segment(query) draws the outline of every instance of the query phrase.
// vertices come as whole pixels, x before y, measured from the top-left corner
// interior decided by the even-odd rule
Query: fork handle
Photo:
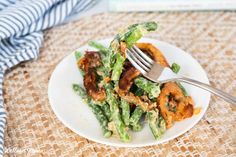
[[[169,80],[170,81],[177,81],[182,82],[193,85],[208,91],[218,96],[228,102],[235,105],[236,107],[236,97],[233,96],[223,91],[213,87],[207,84],[191,79],[184,77],[178,77],[180,78],[176,78]],[[167,80],[164,82],[168,82],[169,81]]]

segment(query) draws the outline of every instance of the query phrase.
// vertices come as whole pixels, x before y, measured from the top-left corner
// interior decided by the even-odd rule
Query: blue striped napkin
[[[39,54],[39,49],[42,44],[43,39],[43,35],[42,30],[46,29],[59,24],[65,20],[71,15],[82,12],[86,10],[96,3],[98,0],[1,0],[0,3],[0,154],[2,155],[4,151],[3,149],[4,141],[4,131],[6,119],[6,113],[4,109],[3,94],[2,89],[4,74],[5,71],[18,64],[23,61],[25,61],[36,58]]]

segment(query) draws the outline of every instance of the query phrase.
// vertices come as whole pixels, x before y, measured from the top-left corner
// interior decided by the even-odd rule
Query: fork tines
[[[134,46],[128,49],[127,52],[127,56],[128,60],[132,63],[135,68],[137,69],[144,75],[149,71],[150,71],[151,68],[154,61],[147,55],[143,52],[135,45]]]

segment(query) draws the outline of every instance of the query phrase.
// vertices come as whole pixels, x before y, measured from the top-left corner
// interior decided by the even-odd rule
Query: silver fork
[[[143,75],[145,77],[155,82],[160,83],[164,83],[172,81],[181,82],[187,83],[198,87],[208,91],[222,98],[232,104],[236,105],[236,97],[233,96],[223,91],[213,87],[207,84],[182,76],[173,73],[171,69],[166,67],[163,67],[154,61],[147,55],[141,51],[138,47],[134,45],[134,46],[128,49],[127,52],[127,57],[128,59],[136,69],[140,71]]]

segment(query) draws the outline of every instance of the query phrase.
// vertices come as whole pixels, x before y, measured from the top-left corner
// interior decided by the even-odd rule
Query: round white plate
[[[74,132],[84,137],[93,141],[114,146],[127,147],[137,147],[155,145],[176,138],[190,129],[202,118],[208,107],[210,99],[210,93],[190,85],[183,84],[189,94],[195,102],[195,107],[202,107],[201,113],[180,122],[176,122],[173,127],[167,130],[160,140],[155,140],[149,128],[148,124],[146,124],[141,132],[130,132],[133,140],[129,143],[124,143],[114,137],[108,138],[103,138],[101,127],[89,107],[84,103],[80,97],[73,92],[72,87],[73,83],[83,84],[83,79],[78,70],[73,52],[59,63],[52,74],[49,82],[48,95],[51,106],[56,115],[60,121]],[[161,50],[170,65],[174,62],[178,63],[181,67],[180,74],[185,75],[191,78],[201,81],[205,83],[209,83],[206,73],[198,62],[188,54],[182,50],[174,46],[164,42],[152,39],[143,38],[138,42],[147,42],[151,43]],[[86,45],[78,49],[78,51],[83,52],[86,50],[92,50],[94,49]],[[106,40],[97,41],[106,46],[109,46],[111,39],[104,39]]]

